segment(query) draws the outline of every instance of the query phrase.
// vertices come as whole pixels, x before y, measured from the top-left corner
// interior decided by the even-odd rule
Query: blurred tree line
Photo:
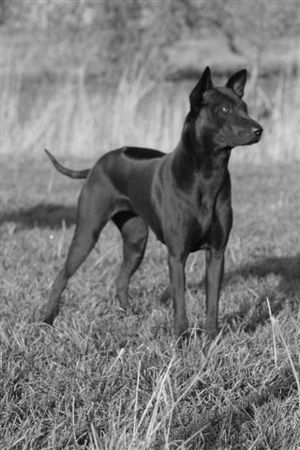
[[[11,33],[44,33],[58,36],[61,41],[69,36],[71,52],[74,35],[77,42],[89,42],[87,52],[93,46],[97,47],[96,53],[100,59],[117,67],[121,67],[140,55],[142,65],[151,52],[156,52],[155,63],[148,68],[156,77],[161,74],[164,61],[163,49],[186,37],[200,39],[204,34],[213,36],[215,32],[221,32],[233,53],[250,56],[255,59],[261,48],[274,39],[282,37],[299,35],[300,25],[299,1],[253,0],[238,1],[234,0],[99,0],[75,0],[71,1],[51,0],[1,0],[1,24]]]

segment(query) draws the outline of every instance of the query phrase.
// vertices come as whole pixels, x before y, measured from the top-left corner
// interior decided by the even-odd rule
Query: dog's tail
[[[61,173],[71,178],[76,179],[86,179],[90,171],[90,169],[79,170],[75,170],[69,169],[60,164],[52,154],[46,149],[45,150],[45,151],[50,160],[56,169]]]

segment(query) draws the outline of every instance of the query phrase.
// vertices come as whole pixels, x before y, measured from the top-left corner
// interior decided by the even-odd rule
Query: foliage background
[[[281,160],[299,159],[298,141],[295,137],[300,127],[299,108],[300,13],[298,1],[279,2],[275,1],[195,0],[123,0],[104,1],[88,0],[22,0],[2,0],[1,29],[1,88],[3,100],[1,104],[1,152],[24,152],[38,154],[45,145],[57,154],[95,155],[124,144],[147,145],[169,151],[176,145],[188,106],[188,93],[206,65],[211,65],[216,82],[223,83],[227,75],[243,67],[249,70],[247,97],[254,115],[263,122],[266,130],[264,142],[251,152],[251,156],[245,151],[235,152],[234,159],[261,161],[266,158]]]

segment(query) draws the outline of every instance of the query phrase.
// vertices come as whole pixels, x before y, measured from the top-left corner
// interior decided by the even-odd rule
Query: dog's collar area
[[[231,150],[234,148],[229,146],[222,147],[224,146],[217,146],[213,151],[213,153],[224,154],[230,154]]]

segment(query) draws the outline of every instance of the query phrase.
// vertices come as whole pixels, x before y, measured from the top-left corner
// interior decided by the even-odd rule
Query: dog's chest
[[[185,212],[181,219],[177,224],[176,230],[174,230],[174,234],[176,237],[178,245],[182,245],[187,253],[195,251],[206,248],[209,243],[208,238],[208,233],[207,231],[210,227],[212,221],[207,221],[208,225],[204,224],[204,222],[200,223],[195,215]]]
[[[220,191],[220,184],[214,183],[206,189],[197,189],[194,194],[193,201],[183,215],[182,222],[183,220],[183,225],[182,229],[184,230],[186,245],[189,249],[189,251],[194,251],[206,248],[210,246],[210,229],[216,217],[215,211],[217,198]]]
[[[200,180],[195,190],[195,201],[199,209],[204,208],[209,212],[212,212],[214,208],[218,194],[224,181],[224,177],[219,175],[215,175],[208,180]]]

